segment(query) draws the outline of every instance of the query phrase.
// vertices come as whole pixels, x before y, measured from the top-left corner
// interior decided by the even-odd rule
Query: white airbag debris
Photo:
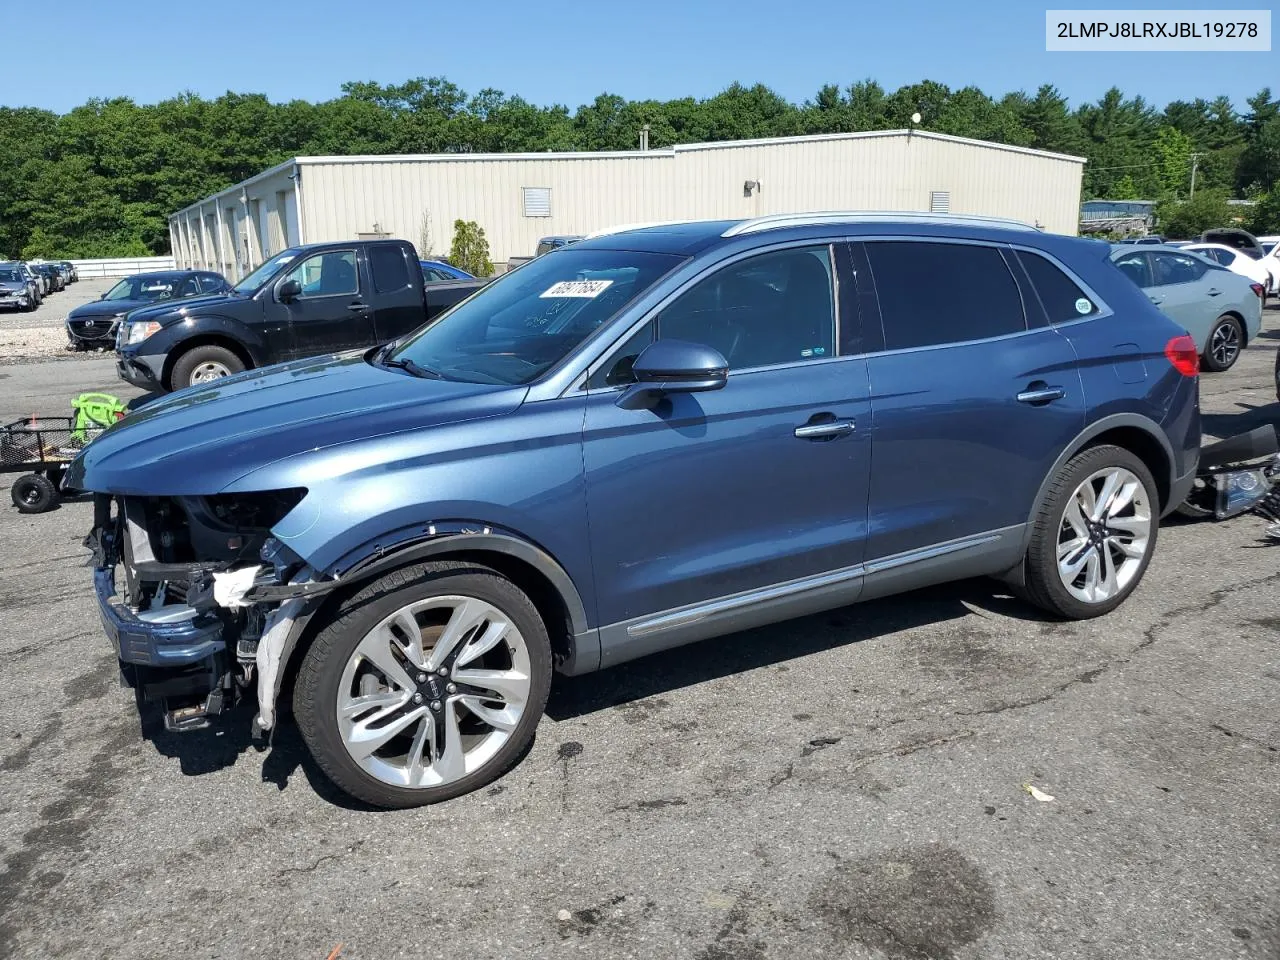
[[[252,586],[261,566],[255,565],[226,572],[213,574],[214,586],[214,600],[221,606],[233,609],[252,605],[244,601],[244,595]]]
[[[277,680],[284,648],[296,618],[302,611],[307,599],[299,597],[288,600],[266,615],[262,636],[257,647],[256,663],[259,676],[258,683],[259,712],[255,722],[259,729],[266,732],[274,727],[275,702],[278,684]]]

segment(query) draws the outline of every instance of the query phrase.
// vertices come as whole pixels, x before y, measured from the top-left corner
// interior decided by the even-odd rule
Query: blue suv
[[[1196,344],[1111,263],[1107,243],[1044,233],[1011,221],[909,214],[812,214],[652,226],[595,235],[526,263],[396,343],[266,368],[183,390],[139,409],[91,443],[72,466],[69,485],[95,492],[94,577],[103,623],[143,712],[172,730],[198,729],[242,700],[256,701],[259,734],[277,725],[277,700],[288,702],[317,763],[343,791],[379,807],[406,807],[462,795],[500,776],[530,743],[555,673],[582,674],[702,639],[961,577],[998,576],[1054,616],[1085,619],[1112,611],[1137,587],[1155,550],[1160,519],[1183,499],[1193,480],[1200,440]]]

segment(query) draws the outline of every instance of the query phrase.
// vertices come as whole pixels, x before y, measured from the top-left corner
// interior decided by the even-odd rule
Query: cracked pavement
[[[248,712],[222,733],[140,741],[131,693],[118,689],[78,545],[91,517],[84,502],[37,517],[0,512],[0,958],[268,957],[363,958],[647,957],[734,960],[805,956],[860,958],[1280,958],[1280,548],[1262,545],[1260,520],[1166,524],[1143,587],[1115,614],[1086,623],[1052,623],[984,580],[955,584],[713,640],[588,677],[558,681],[533,750],[500,782],[438,807],[390,813],[366,811],[338,796],[314,771],[290,722],[261,753],[248,744]],[[1280,419],[1270,382],[1280,311],[1267,311],[1268,332],[1229,374],[1203,378],[1206,429],[1219,436]],[[5,367],[0,408],[29,406],[18,381],[43,397],[114,385],[103,360]],[[1023,784],[1055,797],[1039,803]]]

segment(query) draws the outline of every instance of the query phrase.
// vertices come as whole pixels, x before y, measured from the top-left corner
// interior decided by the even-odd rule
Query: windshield
[[[0,282],[25,282],[25,278],[15,269],[11,268],[0,268]]]
[[[296,248],[289,248],[277,254],[262,264],[233,287],[235,292],[246,295],[251,294],[256,290],[281,267],[294,259],[301,251]]]
[[[154,302],[172,297],[176,280],[170,277],[143,276],[127,278],[120,281],[105,294],[102,299],[110,301],[115,300],[132,300]]]
[[[528,384],[568,355],[579,343],[683,260],[673,255],[621,251],[565,249],[533,261],[485,287],[434,322],[418,330],[392,353],[395,360],[405,360],[447,379],[496,384]]]

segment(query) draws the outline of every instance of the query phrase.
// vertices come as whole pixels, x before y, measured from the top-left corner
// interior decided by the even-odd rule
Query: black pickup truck
[[[224,294],[162,303],[129,311],[115,339],[119,377],[148,391],[172,391],[253,368],[311,356],[373,346],[399,337],[419,327],[487,283],[483,279],[424,283],[415,247],[404,240],[315,243],[289,248],[276,254]]]

